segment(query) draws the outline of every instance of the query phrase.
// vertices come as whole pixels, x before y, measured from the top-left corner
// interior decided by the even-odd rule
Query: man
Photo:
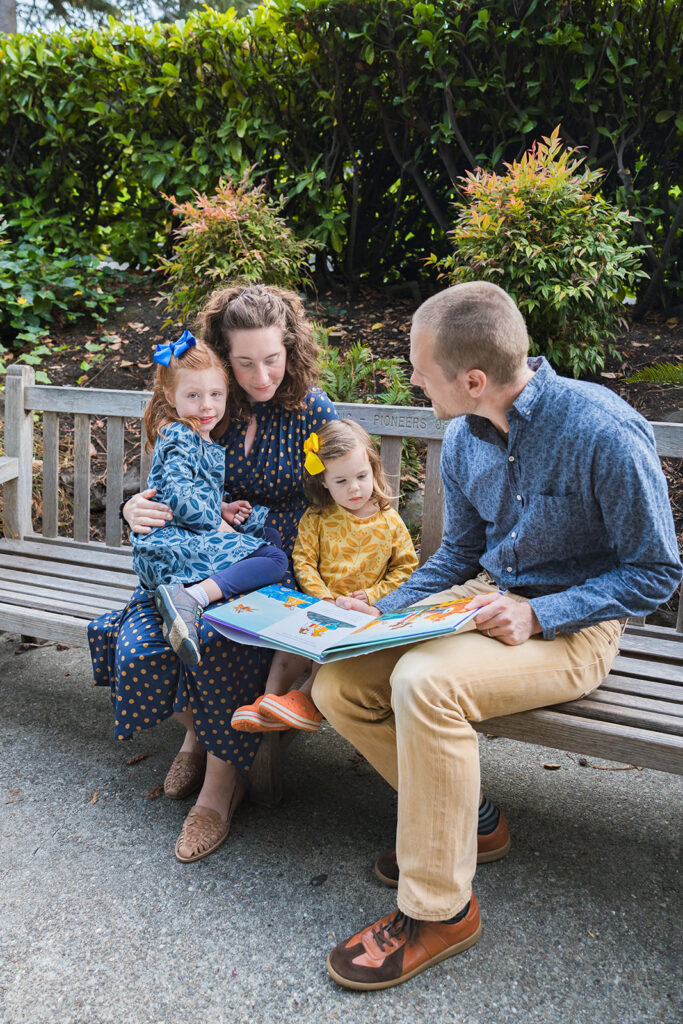
[[[334,980],[349,988],[387,988],[476,943],[482,930],[472,884],[477,860],[492,860],[508,852],[507,826],[499,810],[480,798],[477,737],[471,722],[574,699],[594,690],[607,675],[617,653],[624,617],[649,613],[670,596],[680,580],[681,568],[666,487],[649,424],[621,399],[600,386],[558,377],[543,358],[528,359],[528,337],[523,319],[513,300],[494,284],[476,282],[454,286],[430,298],[415,312],[411,333],[412,381],[430,397],[437,417],[452,420],[445,433],[441,465],[445,497],[444,536],[439,550],[401,587],[369,609],[347,598],[339,601],[373,615],[425,599],[471,596],[470,606],[480,610],[470,630],[406,648],[393,648],[321,668],[312,693],[320,710],[398,792],[397,850],[384,853],[375,866],[381,881],[398,886],[398,909],[337,945],[326,964]]]

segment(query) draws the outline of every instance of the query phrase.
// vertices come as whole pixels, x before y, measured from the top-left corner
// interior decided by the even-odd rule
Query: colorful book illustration
[[[202,616],[228,638],[237,642],[298,653],[321,664],[390,647],[418,642],[454,632],[472,618],[478,610],[463,611],[470,598],[409,606],[372,618],[360,612],[343,609],[332,603],[314,598],[278,585],[272,585],[230,601],[210,606]]]

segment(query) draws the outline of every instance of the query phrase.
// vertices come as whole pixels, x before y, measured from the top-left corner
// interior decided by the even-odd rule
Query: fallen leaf
[[[141,322],[130,322],[128,327],[140,333],[144,333],[150,330],[150,327]]]
[[[612,379],[616,379],[617,378],[617,374],[613,372],[601,372],[601,377],[606,378]]]
[[[147,369],[151,367],[152,366],[152,362],[151,360],[147,362],[138,362],[137,364],[138,368],[143,369]]]
[[[381,323],[376,323],[371,326],[371,330],[378,330],[382,328],[383,328],[384,324],[380,322]]]
[[[587,933],[594,939],[596,938],[595,934],[589,929],[587,929]]]
[[[152,801],[150,800],[155,800],[160,797],[163,791],[163,785],[157,785],[150,790],[147,795],[146,799]]]
[[[149,757],[149,754],[145,753],[141,753],[136,755],[135,755],[126,760],[126,765],[132,765],[137,763]]]
[[[93,793],[90,801],[90,805],[95,805],[98,801],[99,791],[95,790]]]
[[[122,368],[126,368],[134,365],[135,364],[131,361],[127,360],[122,360],[118,365]]]
[[[556,763],[544,763],[543,768],[547,770],[559,770],[561,767],[561,765]]]
[[[10,788],[8,792],[10,797],[15,797],[19,796],[21,792],[21,788]]]

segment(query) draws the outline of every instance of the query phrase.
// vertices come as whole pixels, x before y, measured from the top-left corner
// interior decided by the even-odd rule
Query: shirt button
[[[513,571],[513,567],[509,566],[508,566],[506,570],[508,573],[512,573]]]
[[[514,462],[515,460],[514,456],[510,455],[508,459],[509,462]]]
[[[515,538],[517,534],[516,535],[516,531],[512,531],[511,536],[511,537]]]
[[[522,500],[522,496],[519,494],[516,495],[516,500],[520,501]]]

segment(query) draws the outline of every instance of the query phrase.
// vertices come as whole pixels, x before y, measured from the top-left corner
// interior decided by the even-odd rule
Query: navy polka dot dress
[[[212,754],[245,770],[251,765],[260,741],[260,734],[233,731],[229,722],[235,708],[254,700],[263,690],[273,652],[262,648],[236,644],[219,634],[208,622],[200,619],[199,636],[203,658],[195,669],[182,665],[161,635],[161,621],[150,593],[138,586],[125,609],[109,613],[90,623],[88,633],[95,684],[109,686],[115,714],[114,737],[123,740],[162,721],[174,712],[192,708],[198,741]],[[220,440],[226,455],[225,480],[232,499],[269,506],[267,525],[279,530],[284,551],[290,559],[299,521],[307,504],[302,485],[304,460],[303,443],[311,433],[337,417],[334,407],[322,390],[310,388],[301,410],[290,411],[268,402],[251,407],[258,425],[250,454],[244,452],[247,421],[235,421]],[[293,577],[288,572],[282,584],[294,587]]]

